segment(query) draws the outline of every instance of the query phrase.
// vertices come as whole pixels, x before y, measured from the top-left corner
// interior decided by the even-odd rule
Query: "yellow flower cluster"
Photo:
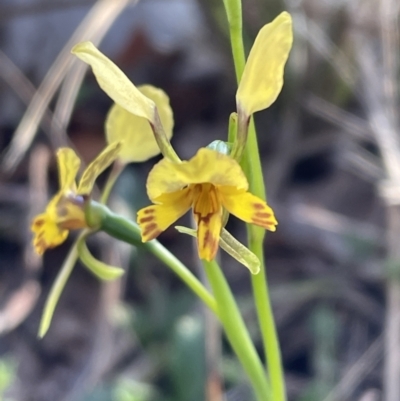
[[[167,95],[161,90],[148,85],[137,88],[115,64],[104,55],[90,42],[84,42],[75,46],[72,51],[79,58],[90,65],[99,84],[115,103],[107,116],[106,125],[106,134],[109,145],[85,170],[78,186],[74,182],[80,166],[79,159],[71,149],[60,149],[57,154],[60,176],[60,190],[49,203],[45,212],[34,219],[32,229],[35,233],[34,246],[39,254],[63,242],[68,234],[68,230],[86,227],[84,205],[98,175],[117,158],[123,163],[146,160],[162,151],[164,157],[150,172],[147,182],[148,196],[154,204],[138,211],[138,223],[142,230],[142,241],[146,242],[155,238],[189,210],[192,209],[196,224],[198,248],[200,258],[211,261],[217,252],[223,227],[223,216],[224,210],[248,223],[255,224],[274,232],[277,223],[273,211],[264,201],[248,192],[248,182],[238,162],[232,157],[207,148],[200,149],[194,157],[187,161],[181,161],[171,146],[169,141],[172,136],[173,118]],[[248,121],[253,113],[268,107],[275,101],[283,86],[283,71],[292,43],[291,16],[287,13],[282,13],[272,22],[261,29],[252,48],[236,95],[237,111],[240,120]]]

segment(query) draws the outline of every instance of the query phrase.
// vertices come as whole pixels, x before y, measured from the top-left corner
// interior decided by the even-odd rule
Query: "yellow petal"
[[[232,214],[244,221],[250,223],[260,226],[271,231],[275,231],[277,223],[273,211],[263,200],[248,192],[239,191],[231,187],[227,187],[225,188],[220,188],[219,191],[222,201],[223,206]]]
[[[80,160],[72,148],[60,148],[57,152],[57,158],[59,174],[59,183],[61,191],[76,191],[76,184],[75,182],[77,173],[78,173],[80,165]]]
[[[34,233],[33,244],[36,251],[41,256],[47,249],[56,247],[57,246],[64,242],[68,235],[68,230],[60,229],[53,219],[46,213],[44,213],[39,215],[33,220],[31,228]]]
[[[292,44],[293,39],[292,28],[292,20],[290,14],[283,12],[273,21],[262,28],[257,36],[249,55],[239,86],[236,97],[238,112],[243,111],[248,117],[255,112],[268,108],[275,101],[281,90],[283,85],[283,77],[284,67],[288,57]]]
[[[159,154],[160,150],[155,138],[149,122],[145,118],[134,115],[118,105],[116,103],[110,110],[106,120],[105,129],[108,143],[121,142],[123,140],[124,144],[118,157],[125,163],[134,162],[141,162]],[[168,139],[172,138],[173,123],[174,125],[172,110],[169,103],[169,99],[165,92],[150,85],[145,85],[138,88],[144,95],[154,101],[157,107],[161,120],[164,129]]]
[[[137,220],[142,232],[142,241],[145,242],[149,241],[155,238],[183,215],[190,209],[192,202],[192,192],[190,188],[186,188],[186,189],[172,193],[163,195],[157,200],[163,204],[149,206],[138,211]]]
[[[147,190],[149,198],[153,201],[162,194],[167,193],[174,192],[188,185],[202,183],[211,183],[215,185],[227,185],[242,189],[247,190],[248,186],[247,180],[239,164],[234,160],[228,156],[206,148],[201,148],[193,158],[188,161],[180,163],[175,163],[165,158],[155,165],[148,176],[147,185]]]
[[[193,189],[194,195],[194,199],[193,212],[195,220],[197,224],[197,239],[199,255],[200,258],[209,261],[213,260],[218,250],[219,238],[222,226],[222,210],[220,197],[216,188],[211,184],[196,184]]]
[[[72,53],[91,66],[94,74],[100,86],[114,102],[118,104],[134,115],[140,116],[151,121],[154,121],[154,111],[155,107],[154,102],[142,94],[121,70],[110,60],[103,54],[90,42],[83,42],[74,46]]]
[[[92,190],[96,179],[112,162],[116,160],[118,156],[121,149],[122,143],[113,143],[106,147],[89,165],[84,172],[79,183],[77,192],[81,195],[89,194]]]

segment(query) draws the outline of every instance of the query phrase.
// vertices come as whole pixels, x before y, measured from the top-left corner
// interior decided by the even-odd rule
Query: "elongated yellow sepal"
[[[157,143],[152,129],[147,119],[134,115],[116,103],[110,110],[107,117],[105,125],[106,135],[108,143],[121,142],[122,140],[124,144],[118,156],[124,163],[144,161],[160,153],[160,149]],[[165,92],[150,85],[138,86],[139,91],[154,102],[158,110],[165,133],[169,140],[172,136],[174,123],[172,110],[169,103],[169,99]]]
[[[155,105],[153,101],[144,96],[128,78],[116,65],[96,48],[90,41],[77,44],[72,48],[72,53],[91,66],[94,74],[100,86],[113,101],[134,115],[140,116],[154,123],[154,115]]]
[[[283,77],[284,67],[288,57],[292,44],[293,39],[292,26],[292,20],[290,14],[283,12],[270,23],[264,26],[258,34],[249,55],[239,86],[236,97],[238,112],[242,112],[249,116],[256,112],[267,108],[275,101],[281,90],[283,85]]]

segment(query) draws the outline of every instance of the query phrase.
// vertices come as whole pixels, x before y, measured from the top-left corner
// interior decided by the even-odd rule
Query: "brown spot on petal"
[[[203,241],[203,247],[211,250],[210,254],[210,258],[206,260],[210,261],[214,258],[217,252],[218,248],[218,239],[212,236],[211,231],[207,230],[204,236]]]
[[[206,247],[209,243],[211,238],[211,234],[210,231],[206,231],[205,236],[204,234],[203,242]]]
[[[152,223],[152,224],[147,225],[144,232],[142,233],[145,235],[157,228],[157,224],[156,223]]]
[[[150,216],[146,217],[140,218],[138,222],[141,224],[147,223],[152,221],[154,220],[154,216]]]
[[[257,212],[254,214],[255,218],[260,218],[260,219],[264,218],[268,218],[271,217],[271,213],[265,212]]]
[[[33,227],[38,228],[42,227],[45,222],[44,219],[36,219],[35,221],[34,219],[33,226]]]
[[[264,209],[265,205],[261,203],[254,203],[253,205],[254,209],[259,210]]]
[[[148,214],[154,214],[155,210],[154,208],[147,208],[142,211],[142,212],[147,215]]]
[[[214,213],[215,212],[211,212],[204,216],[199,212],[193,211],[194,216],[198,226],[199,224],[200,226],[200,222],[202,222],[206,225],[209,225],[210,221],[211,218]]]
[[[142,232],[142,238],[145,237],[149,237],[145,239],[148,241],[157,237],[161,232],[163,232],[158,229],[158,225],[156,223],[152,223],[148,225],[147,225]]]
[[[272,226],[275,226],[274,222],[267,220],[260,219],[256,218],[252,218],[252,223],[265,228],[267,229]]]

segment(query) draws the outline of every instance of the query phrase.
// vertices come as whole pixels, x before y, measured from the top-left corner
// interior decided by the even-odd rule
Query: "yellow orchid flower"
[[[76,184],[76,178],[80,165],[80,160],[74,151],[69,148],[60,148],[57,152],[57,160],[59,172],[60,189],[56,194],[49,202],[44,213],[37,216],[33,220],[31,228],[34,233],[33,245],[37,253],[41,255],[48,249],[58,246],[65,241],[70,230],[88,227],[85,218],[84,208],[85,204],[85,197],[90,194],[93,188],[96,178],[117,158],[121,148],[121,143],[113,143],[101,152],[96,159],[92,161],[83,173],[78,186]]]
[[[207,148],[201,148],[191,160],[180,163],[175,163],[165,158],[155,165],[148,176],[147,185],[147,190],[150,200],[156,204],[141,209],[138,213],[138,223],[142,230],[142,241],[146,242],[155,238],[191,208],[197,227],[197,238],[199,257],[208,261],[213,260],[217,252],[223,223],[222,218],[224,209],[247,223],[255,224],[274,232],[277,223],[272,210],[263,200],[247,192],[248,182],[238,162],[228,156]]]

